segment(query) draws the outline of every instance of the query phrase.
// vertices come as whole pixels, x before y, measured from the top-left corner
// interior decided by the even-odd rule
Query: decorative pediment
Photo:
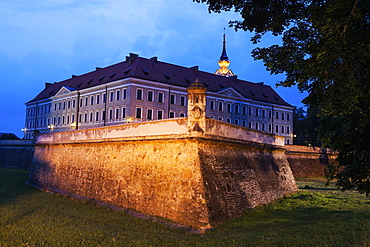
[[[66,86],[62,86],[58,92],[57,92],[55,96],[64,95],[64,94],[68,94],[75,90],[76,89]]]
[[[244,100],[244,97],[237,91],[233,88],[232,87],[228,87],[230,88],[223,89],[217,92],[219,94],[231,97],[238,98],[243,98]]]

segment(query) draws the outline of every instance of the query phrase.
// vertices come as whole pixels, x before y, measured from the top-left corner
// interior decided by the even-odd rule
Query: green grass
[[[302,178],[297,181],[301,191],[297,194],[277,201],[273,203],[250,210],[241,217],[223,224],[202,235],[192,233],[184,229],[176,229],[167,227],[159,223],[136,218],[121,211],[114,211],[108,208],[97,206],[93,203],[78,201],[65,196],[40,191],[24,183],[28,177],[28,171],[0,168],[0,246],[370,246],[370,199],[353,191],[343,193],[331,187],[324,188],[324,178]]]

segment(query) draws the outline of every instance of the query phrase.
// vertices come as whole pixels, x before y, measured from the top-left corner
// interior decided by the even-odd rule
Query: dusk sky
[[[25,118],[25,107],[24,103],[32,99],[44,88],[45,82],[58,82],[69,78],[73,75],[80,75],[95,70],[95,67],[103,67],[123,61],[130,52],[148,58],[155,56],[161,61],[189,67],[198,65],[200,70],[212,73],[218,68],[217,62],[221,54],[223,29],[226,26],[227,46],[227,53],[231,63],[229,68],[241,79],[253,82],[262,82],[273,87],[289,104],[296,106],[303,106],[301,100],[307,95],[301,93],[295,88],[275,88],[276,82],[284,79],[284,75],[272,76],[265,69],[261,61],[254,61],[250,53],[255,46],[249,41],[251,34],[227,28],[229,21],[239,19],[239,15],[233,12],[208,14],[207,5],[195,3],[189,0],[34,0],[1,0],[0,8],[0,132],[13,133],[22,138]],[[279,38],[269,36],[264,38],[260,45],[264,46],[279,43]]]

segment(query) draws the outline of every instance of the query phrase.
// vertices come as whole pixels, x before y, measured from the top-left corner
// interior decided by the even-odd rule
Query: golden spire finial
[[[224,27],[223,44],[223,48],[222,53],[218,62],[218,64],[220,67],[220,68],[216,70],[215,74],[218,75],[226,76],[227,77],[234,76],[233,72],[229,69],[228,68],[230,62],[227,55],[226,50],[226,40],[225,29]]]

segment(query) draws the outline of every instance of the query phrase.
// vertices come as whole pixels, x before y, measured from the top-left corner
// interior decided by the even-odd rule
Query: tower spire
[[[233,72],[229,69],[228,68],[230,62],[227,55],[226,50],[226,42],[225,27],[224,29],[223,42],[223,46],[222,53],[218,62],[218,64],[220,67],[220,68],[216,70],[215,74],[218,75],[226,76],[227,77],[234,76]]]

